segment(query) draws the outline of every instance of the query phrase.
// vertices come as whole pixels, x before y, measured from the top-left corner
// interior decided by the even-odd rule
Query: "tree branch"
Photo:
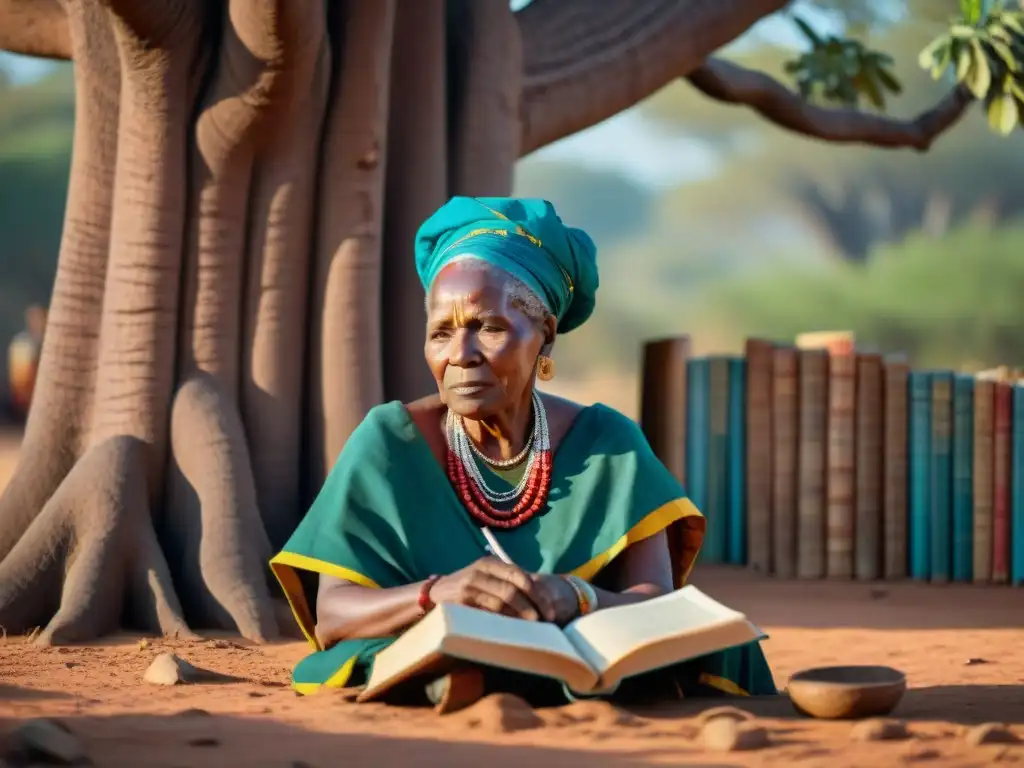
[[[691,84],[708,97],[724,103],[748,106],[768,120],[788,130],[831,143],[856,143],[891,149],[912,148],[922,152],[928,150],[936,139],[960,120],[973,100],[969,91],[958,86],[934,107],[911,120],[900,120],[849,109],[820,107],[806,102],[801,96],[767,74],[747,69],[731,62],[719,59],[711,59],[687,76]]]
[[[524,77],[521,104],[522,135],[521,155],[620,113],[675,79],[695,70],[716,50],[740,36],[756,22],[784,7],[789,0],[535,0],[517,13],[522,39]]]
[[[19,54],[61,60],[67,60],[72,58],[70,36],[66,15],[58,0],[0,0],[0,49]]]

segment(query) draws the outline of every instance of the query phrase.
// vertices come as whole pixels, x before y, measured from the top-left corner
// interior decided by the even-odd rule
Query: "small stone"
[[[975,746],[993,744],[1018,744],[1020,740],[1005,724],[997,723],[985,723],[968,729],[963,736],[966,742]]]
[[[987,660],[983,658],[977,657],[973,657],[967,659],[964,664],[966,666],[971,666],[992,663]]]
[[[87,765],[89,761],[82,742],[61,723],[47,719],[34,719],[25,722],[19,726],[10,734],[7,758],[14,764],[38,762],[60,765]]]
[[[511,694],[502,693],[486,696],[466,709],[448,716],[463,721],[468,728],[498,733],[509,733],[543,727],[545,723],[525,700]]]
[[[851,731],[851,740],[866,742],[896,740],[903,740],[909,738],[911,734],[908,730],[905,723],[901,721],[878,718],[872,718],[855,723]]]
[[[749,721],[754,719],[752,714],[746,711],[733,706],[716,706],[703,711],[698,715],[697,720],[698,724],[702,725],[716,718],[727,718],[739,722]]]
[[[196,667],[173,653],[164,652],[156,656],[144,674],[143,678],[145,682],[157,685],[172,685],[205,682],[227,681],[233,678],[207,670]]]
[[[619,708],[607,701],[599,700],[580,700],[559,709],[554,723],[558,725],[591,725],[607,727],[638,727],[644,724],[642,720],[633,714]]]
[[[208,717],[211,715],[208,711],[198,708],[189,708],[176,713],[176,716],[181,717]]]
[[[743,722],[727,717],[717,717],[709,720],[705,723],[701,731],[703,745],[709,750],[719,752],[726,752],[755,750],[768,746],[769,742],[768,734],[765,729],[748,722]]]
[[[941,753],[937,749],[926,747],[922,747],[912,743],[908,747],[903,753],[902,758],[903,762],[911,763],[928,761],[937,759],[941,757]]]
[[[144,638],[139,641],[138,647],[138,651],[144,651],[148,649],[150,645],[149,641]]]
[[[199,738],[194,738],[188,741],[188,745],[195,747],[215,747],[220,745],[220,740],[212,737],[197,737]]]

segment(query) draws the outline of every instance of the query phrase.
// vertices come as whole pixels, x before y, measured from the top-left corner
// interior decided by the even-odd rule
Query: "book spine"
[[[973,482],[972,541],[973,545],[972,580],[976,583],[988,583],[992,574],[992,537],[993,527],[994,465],[993,461],[994,439],[994,412],[995,386],[993,381],[977,379],[975,383],[974,410]]]
[[[690,353],[690,337],[683,336],[649,342],[644,346],[643,357],[641,405],[641,427],[654,453],[680,483],[686,486],[685,468],[686,426],[686,362]]]
[[[747,505],[748,565],[752,570],[766,574],[771,572],[771,551],[772,435],[772,411],[773,343],[764,340],[748,339],[745,346],[745,355],[747,363],[746,407],[747,481],[746,491]]]
[[[930,525],[931,582],[944,583],[950,580],[952,561],[951,547],[952,535],[951,503],[952,499],[952,391],[953,373],[939,372],[933,375],[932,382],[931,494],[931,505],[932,513]]]
[[[709,424],[706,507],[707,529],[701,557],[703,563],[722,563],[726,561],[728,534],[726,502],[727,498],[727,468],[728,452],[727,439],[729,386],[728,381],[729,367],[727,357],[714,357],[709,360]]]
[[[728,498],[727,502],[728,562],[733,565],[742,565],[746,563],[747,534],[745,484],[746,425],[745,416],[746,361],[739,357],[729,359],[729,410],[728,441]]]
[[[909,441],[909,464],[908,468],[909,482],[909,564],[910,576],[916,580],[927,580],[930,576],[930,543],[931,489],[930,469],[931,441],[931,375],[925,372],[911,371],[908,376],[908,395],[910,406]]]
[[[1024,384],[1018,383],[1013,388],[1013,399],[1012,416],[1013,424],[1011,453],[1012,459],[1011,482],[1011,580],[1014,585],[1024,584]]]
[[[908,562],[907,552],[908,542],[907,528],[908,512],[908,401],[907,380],[910,367],[903,361],[887,361],[884,366],[883,447],[884,486],[883,499],[883,556],[884,578],[894,580],[905,579],[908,574],[907,566]]]
[[[1006,584],[1009,579],[1010,534],[1009,525],[1012,410],[1012,388],[1008,382],[997,382],[995,386],[994,421],[993,480],[992,581],[996,584]]]
[[[856,386],[856,357],[852,355],[833,355],[830,359],[828,398],[829,402],[827,431],[828,435],[826,488],[826,575],[833,579],[849,579],[853,577],[854,565],[853,543],[855,515],[855,465],[856,449],[855,426]]]
[[[974,380],[973,376],[961,374],[955,377],[953,396],[953,456],[952,511],[953,540],[952,555],[952,578],[958,582],[971,582],[973,569],[972,518],[973,492],[973,448]]]
[[[856,360],[855,457],[855,524],[854,531],[855,577],[859,580],[875,580],[881,577],[882,532],[882,358],[876,354],[858,354]]]
[[[708,358],[690,358],[687,364],[687,426],[686,467],[685,471],[688,482],[688,496],[697,509],[705,514],[707,503],[707,480],[709,421],[709,363]]]
[[[795,576],[796,560],[796,503],[798,406],[797,401],[797,350],[791,347],[779,347],[774,350],[773,381],[773,448],[772,517],[773,550],[772,555],[773,573],[782,578],[791,578]]]
[[[798,428],[797,551],[797,577],[803,579],[820,579],[825,577],[826,547],[826,473],[829,355],[825,350],[811,349],[799,352],[798,381],[799,422]]]

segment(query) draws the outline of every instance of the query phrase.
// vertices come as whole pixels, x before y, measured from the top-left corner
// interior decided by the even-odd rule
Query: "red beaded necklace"
[[[477,477],[482,478],[476,465],[467,468],[467,462],[475,462],[470,444],[460,419],[450,414],[448,420],[447,476],[467,511],[481,525],[492,528],[510,529],[525,524],[542,510],[548,499],[552,475],[552,455],[545,411],[539,397],[534,397],[535,434],[523,490],[514,503],[502,504],[492,503]]]

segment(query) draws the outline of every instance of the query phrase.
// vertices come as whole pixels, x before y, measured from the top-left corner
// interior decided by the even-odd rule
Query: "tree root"
[[[186,596],[188,617],[197,626],[237,630],[246,638],[259,643],[279,636],[278,624],[267,583],[268,573],[266,565],[272,553],[260,516],[244,432],[234,404],[220,392],[212,375],[198,372],[182,385],[175,396],[171,414],[171,455],[167,509],[161,528],[179,586]]]
[[[99,444],[82,456],[0,566],[0,623],[10,632],[21,632],[46,624],[36,641],[40,645],[60,644],[84,640],[117,630],[121,623],[126,601],[131,605],[130,616],[140,629],[169,635],[190,636],[150,519],[146,481],[146,445],[132,437],[116,437]]]

